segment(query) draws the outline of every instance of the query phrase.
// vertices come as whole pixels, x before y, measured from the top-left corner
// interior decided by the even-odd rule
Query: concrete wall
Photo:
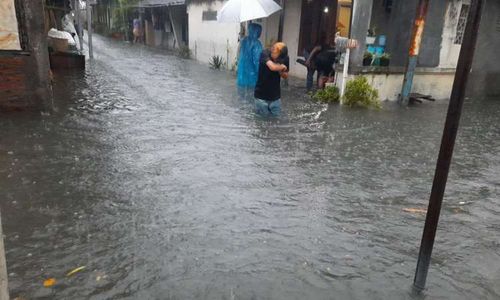
[[[484,8],[474,61],[468,87],[469,91],[472,95],[487,96],[500,96],[500,64],[496,59],[498,55],[500,47],[500,2],[496,0],[485,0],[485,6]]]
[[[298,50],[300,26],[302,2],[301,0],[287,0],[285,10],[283,37],[283,42],[287,44],[289,50],[290,62],[290,75],[301,78],[306,78],[307,73],[307,69],[301,65],[296,62]]]
[[[405,1],[395,1],[388,21],[379,15],[372,17],[371,27],[376,27],[380,29],[377,34],[387,34],[387,51],[392,55],[391,62],[391,66],[406,66],[413,23],[415,17],[418,0],[407,0]],[[430,1],[426,26],[424,32],[419,59],[419,66],[424,67],[438,67],[440,62],[441,48],[441,43],[443,36],[443,30],[445,22],[445,16],[448,6],[449,0],[441,0],[439,1]],[[384,12],[381,12],[379,7],[374,10],[374,13],[388,15]],[[374,5],[381,6],[380,0],[375,0]]]
[[[438,100],[449,99],[454,79],[454,72],[441,72],[422,69],[418,69],[414,79],[414,85],[412,91],[420,94],[431,95]],[[364,76],[368,78],[369,83],[378,90],[380,99],[384,101],[397,101],[398,97],[401,92],[402,85],[404,77],[403,73],[388,74],[374,73],[365,73]],[[341,76],[338,76],[337,86],[340,87],[342,80]],[[352,79],[357,75],[349,75],[348,80]]]
[[[28,43],[25,45],[20,44],[24,51],[0,51],[0,110],[31,110],[50,109],[52,106],[52,97],[49,76],[49,61],[47,40],[45,30],[45,20],[39,13],[44,11],[44,1],[40,0],[22,0],[21,3],[24,10],[22,14],[24,19],[18,21],[22,24],[28,38]]]
[[[216,21],[203,21],[202,18],[203,11],[211,10],[218,11],[222,8],[224,2],[218,1],[211,4],[203,4],[199,5],[193,4],[188,6],[189,30],[189,47],[193,54],[193,58],[203,63],[208,63],[210,59],[213,55],[218,55],[224,58],[225,61],[228,60],[228,67],[230,68],[235,64],[237,55],[238,45],[238,37],[240,30],[240,25],[236,23],[219,23]]]

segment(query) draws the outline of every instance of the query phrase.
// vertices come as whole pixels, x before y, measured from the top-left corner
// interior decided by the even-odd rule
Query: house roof
[[[184,5],[186,1],[184,0],[142,0],[136,5],[134,6],[141,7],[156,7],[169,6],[180,5]]]

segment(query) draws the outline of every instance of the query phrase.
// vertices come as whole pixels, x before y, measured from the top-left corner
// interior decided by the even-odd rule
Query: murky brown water
[[[447,103],[428,103],[404,109],[390,104],[381,112],[315,104],[306,98],[296,82],[284,92],[282,118],[267,121],[254,115],[251,102],[237,93],[232,76],[198,64],[137,47],[95,38],[96,62],[83,74],[58,74],[55,87],[57,112],[49,116],[20,113],[0,115],[0,204],[5,236],[11,296],[32,299],[408,299],[425,215],[404,212],[403,208],[426,208]],[[471,99],[467,102],[440,225],[426,294],[428,299],[498,299],[500,295],[500,155],[500,101]],[[43,288],[43,280],[53,277],[58,281],[54,288]],[[81,265],[87,268],[68,278],[65,273]]]

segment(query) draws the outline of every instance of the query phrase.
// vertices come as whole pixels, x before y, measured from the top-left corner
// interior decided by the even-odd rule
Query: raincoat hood
[[[248,27],[248,37],[254,39],[259,39],[261,35],[262,31],[262,29],[261,25],[253,23],[250,23]]]

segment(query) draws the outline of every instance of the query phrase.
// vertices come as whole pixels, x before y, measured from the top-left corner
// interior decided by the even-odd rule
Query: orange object
[[[51,287],[55,285],[56,283],[56,282],[55,278],[50,278],[48,279],[43,282],[43,286],[46,287]]]

